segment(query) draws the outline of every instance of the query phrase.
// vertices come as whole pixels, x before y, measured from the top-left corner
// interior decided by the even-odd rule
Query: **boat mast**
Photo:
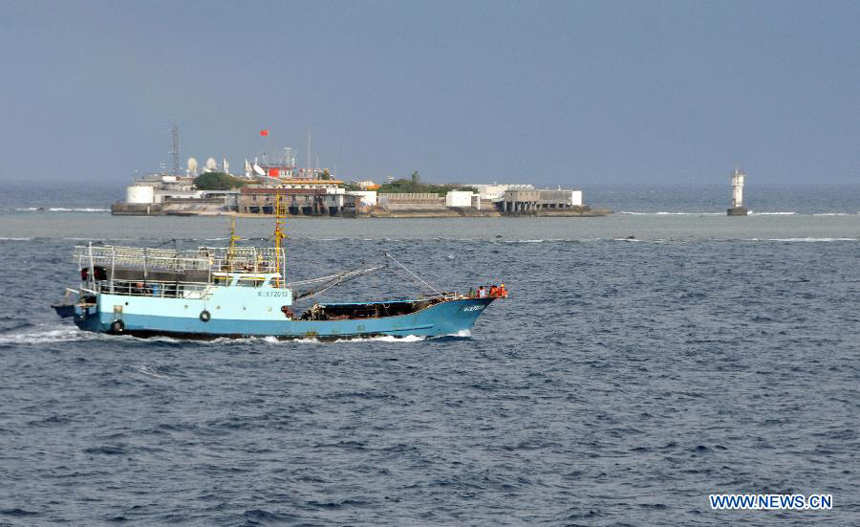
[[[285,236],[282,229],[284,222],[285,216],[282,212],[281,203],[281,194],[278,190],[275,194],[275,212],[276,219],[274,235],[275,239],[276,257],[276,267],[281,275],[281,277],[276,279],[276,287],[281,288],[281,278],[286,279],[286,259],[284,254],[283,263],[283,270],[281,261],[282,257],[282,246],[281,241]]]
[[[94,262],[92,242],[88,242],[88,246],[89,262],[89,266],[88,281],[91,288],[95,290],[95,285]]]
[[[231,272],[232,270],[232,264],[233,258],[235,254],[235,242],[241,240],[241,238],[235,234],[236,228],[236,219],[234,215],[231,219],[231,227],[229,247],[227,260],[229,265],[231,265]]]

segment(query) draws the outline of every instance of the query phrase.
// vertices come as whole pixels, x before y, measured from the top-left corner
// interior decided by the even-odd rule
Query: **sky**
[[[234,170],[270,146],[258,133],[268,128],[273,147],[294,146],[304,167],[307,135],[311,131],[314,158],[346,181],[408,176],[417,170],[425,182],[501,182],[574,187],[598,184],[727,184],[732,167],[740,163],[752,184],[843,184],[860,182],[860,2],[724,1],[353,1],[78,1],[1,0],[0,21],[0,181],[28,179],[121,182],[170,164],[170,127],[175,123],[180,129],[182,159],[228,158]]]

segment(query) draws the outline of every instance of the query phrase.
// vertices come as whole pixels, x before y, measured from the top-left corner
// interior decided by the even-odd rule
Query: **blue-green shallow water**
[[[0,525],[70,524],[311,525],[472,525],[541,523],[559,525],[848,525],[860,522],[859,434],[860,424],[860,218],[856,216],[773,215],[744,218],[691,215],[618,215],[603,219],[342,221],[291,221],[290,272],[295,278],[322,274],[389,251],[433,282],[455,289],[504,280],[513,294],[487,309],[470,337],[404,341],[278,342],[262,339],[205,343],[87,335],[56,319],[47,306],[75,276],[68,254],[79,237],[153,246],[175,237],[182,246],[224,242],[226,220],[195,218],[112,218],[104,213],[24,212],[0,215],[0,283],[6,299],[0,310]],[[835,509],[821,512],[711,512],[706,496],[712,492],[833,493]],[[380,275],[331,293],[330,298],[361,298],[407,291],[389,275]],[[270,223],[251,220],[239,223],[245,237],[266,237]]]

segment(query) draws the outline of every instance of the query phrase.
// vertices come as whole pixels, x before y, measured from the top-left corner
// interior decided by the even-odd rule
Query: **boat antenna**
[[[389,258],[413,277],[425,285],[437,294],[441,296],[444,294],[439,290],[426,281],[421,278],[410,270],[391,255],[387,252],[384,252],[384,255]]]
[[[280,274],[281,271],[282,244],[281,240],[286,237],[283,232],[283,227],[285,218],[281,206],[281,193],[278,189],[275,194],[275,215],[276,219],[274,232],[276,253],[276,266]],[[281,279],[286,280],[286,258],[284,254],[283,271],[280,278],[276,278],[276,287],[281,288]]]

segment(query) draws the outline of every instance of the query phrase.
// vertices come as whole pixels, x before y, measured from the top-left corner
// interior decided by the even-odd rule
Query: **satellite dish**
[[[198,163],[196,159],[194,157],[190,157],[187,162],[187,166],[188,170],[189,173],[195,175],[197,174],[198,167]]]
[[[225,157],[224,159],[223,157],[222,168],[223,168],[223,172],[229,174],[229,164]]]
[[[263,176],[267,176],[265,170],[255,163],[253,167],[254,171],[257,175]]]
[[[214,158],[211,157],[207,159],[205,167],[208,171],[213,171],[217,169],[217,163]]]

